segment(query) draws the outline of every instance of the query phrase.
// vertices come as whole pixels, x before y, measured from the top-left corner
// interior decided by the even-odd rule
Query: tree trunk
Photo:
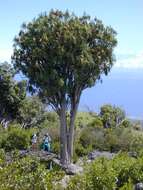
[[[59,117],[60,119],[60,161],[62,165],[67,166],[69,163],[69,159],[67,145],[67,125],[66,116],[66,112],[65,105],[63,104],[61,109]]]
[[[73,152],[74,138],[75,125],[73,124],[75,124],[75,120],[78,106],[78,104],[77,104],[74,106],[73,107],[71,111],[70,118],[69,132],[68,137],[68,152],[70,163],[72,160],[73,156]]]

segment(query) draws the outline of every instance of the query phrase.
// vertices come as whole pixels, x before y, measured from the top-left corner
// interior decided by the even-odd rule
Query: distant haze
[[[103,82],[101,83],[97,83],[95,86],[84,91],[82,95],[80,105],[80,109],[85,109],[85,111],[88,107],[89,109],[95,111],[99,111],[100,106],[104,104],[110,104],[119,106],[125,110],[128,117],[135,118],[143,119],[143,69],[128,69],[114,68],[110,73],[108,76],[103,77]]]

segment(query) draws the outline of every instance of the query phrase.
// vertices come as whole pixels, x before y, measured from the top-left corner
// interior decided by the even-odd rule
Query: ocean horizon
[[[88,109],[92,111],[99,112],[100,107],[105,104],[109,104],[121,107],[126,113],[127,117],[131,118],[142,119],[143,119],[143,100],[142,102],[143,90],[142,86],[143,84],[143,69],[123,68],[113,68],[108,75],[109,76],[103,76],[102,79],[103,79],[102,83],[98,82],[94,87],[84,90],[80,101],[80,110],[88,110]]]

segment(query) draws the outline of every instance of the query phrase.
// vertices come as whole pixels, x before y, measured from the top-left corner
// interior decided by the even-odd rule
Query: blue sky
[[[115,53],[117,60],[112,71],[110,75],[104,79],[102,85],[99,84],[93,88],[84,92],[81,101],[81,107],[88,106],[96,110],[100,106],[105,103],[110,103],[118,105],[126,109],[129,116],[134,116],[143,117],[143,107],[142,96],[143,92],[142,88],[143,80],[143,11],[143,0],[74,0],[14,0],[5,0],[0,2],[0,62],[5,60],[10,61],[10,59],[12,52],[13,39],[18,33],[23,22],[27,22],[31,21],[35,17],[36,17],[42,12],[49,12],[50,9],[68,10],[75,13],[77,15],[82,15],[84,11],[92,17],[96,17],[102,20],[105,25],[111,25],[117,32],[118,45],[116,49],[115,48]],[[135,84],[138,82],[138,85]]]

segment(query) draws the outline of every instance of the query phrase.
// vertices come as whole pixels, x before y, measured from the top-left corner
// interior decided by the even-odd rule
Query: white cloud
[[[130,55],[129,54],[119,55],[116,56],[118,57],[116,62],[115,64],[115,67],[122,68],[131,68],[136,69],[143,68],[143,50],[142,52],[138,52],[140,53]],[[130,56],[126,56],[128,55],[129,55]]]
[[[0,48],[0,62],[7,61],[9,62],[11,60],[12,50],[13,49],[5,49],[7,48],[4,49]]]

